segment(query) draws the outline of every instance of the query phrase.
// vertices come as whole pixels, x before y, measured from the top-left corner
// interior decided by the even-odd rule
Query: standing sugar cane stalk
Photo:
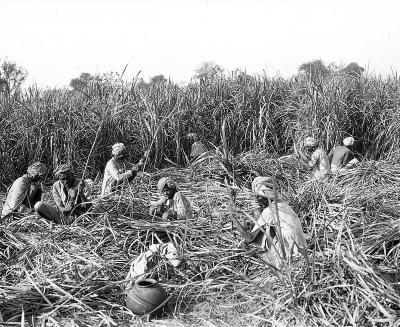
[[[133,164],[128,161],[128,153],[124,144],[122,143],[117,143],[112,146],[112,152],[113,158],[108,161],[106,165],[103,179],[101,195],[105,195],[110,194],[122,188],[123,184],[131,182],[134,179],[138,172],[144,164],[145,159],[149,156],[150,151],[146,151],[142,157],[137,164]]]

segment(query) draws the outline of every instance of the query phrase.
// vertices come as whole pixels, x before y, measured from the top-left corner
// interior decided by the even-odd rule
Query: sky
[[[0,0],[0,60],[10,60],[25,68],[29,74],[26,84],[36,84],[42,87],[67,87],[70,81],[84,72],[94,75],[112,72],[122,72],[126,66],[125,78],[130,79],[137,75],[147,80],[152,76],[162,74],[177,83],[188,82],[202,63],[209,61],[214,62],[228,71],[238,69],[244,70],[248,73],[288,77],[296,73],[300,64],[319,58],[326,64],[333,62],[344,65],[355,61],[371,74],[387,75],[400,70],[400,0],[333,0],[329,1],[319,0],[212,0],[13,0]]]

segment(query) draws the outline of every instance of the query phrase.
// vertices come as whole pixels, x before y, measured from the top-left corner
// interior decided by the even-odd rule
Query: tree
[[[10,62],[12,61],[4,60],[0,67],[0,92],[2,91],[11,94],[18,90],[22,84],[26,79],[27,75],[27,71],[23,67],[17,66],[15,62]]]
[[[299,68],[299,72],[306,74],[309,77],[314,80],[318,78],[322,78],[326,77],[329,73],[329,69],[325,66],[321,59],[317,60],[315,60],[305,63],[303,63]]]
[[[168,82],[168,80],[163,76],[165,75],[160,74],[158,75],[153,76],[150,80],[150,84],[159,84]]]
[[[224,72],[223,68],[219,65],[213,62],[209,61],[201,64],[199,68],[195,71],[195,75],[194,77],[202,82],[210,82],[215,79],[222,76]]]
[[[70,84],[69,84],[72,89],[77,91],[81,91],[86,87],[88,86],[89,82],[93,80],[95,77],[88,73],[82,73],[81,72],[80,77],[71,79]]]
[[[349,64],[339,72],[346,74],[353,77],[359,77],[363,74],[364,70],[364,68],[363,68],[355,62],[352,62]]]

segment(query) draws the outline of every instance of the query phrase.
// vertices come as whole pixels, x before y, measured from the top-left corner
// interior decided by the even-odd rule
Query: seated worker
[[[29,209],[33,210],[36,203],[41,200],[42,190],[41,182],[46,174],[47,170],[46,165],[40,162],[36,162],[29,166],[26,174],[16,179],[9,189],[2,209],[1,218],[7,217],[18,212],[24,211],[24,209]]]
[[[322,148],[318,147],[318,142],[312,137],[307,137],[304,142],[304,148],[306,151],[306,156],[302,155],[303,154],[298,154],[298,159],[301,165],[305,168],[312,171],[313,177],[318,180],[327,180],[329,177],[330,169],[330,165],[328,157],[326,153]]]
[[[343,146],[337,146],[333,148],[330,152],[328,156],[329,160],[331,160],[331,169],[333,173],[343,172],[355,166],[359,162],[351,150],[351,147],[353,147],[355,141],[353,137],[346,137],[343,141]]]
[[[128,154],[125,145],[122,143],[117,143],[112,146],[112,152],[113,158],[108,161],[106,165],[103,179],[101,195],[104,195],[112,193],[121,188],[124,182],[131,182],[136,175],[138,171],[142,166],[145,158],[149,156],[149,151],[145,151],[143,158],[141,158],[138,164],[133,164],[128,161]]]
[[[165,220],[180,219],[193,219],[193,213],[190,201],[185,197],[183,193],[178,191],[177,186],[173,180],[166,177],[162,177],[158,182],[158,190],[162,195],[158,202],[151,206],[149,211],[150,215],[156,215],[161,217]]]
[[[236,227],[244,238],[246,242],[253,242],[259,245],[262,249],[267,250],[271,254],[278,254],[279,257],[286,258],[298,253],[305,255],[306,243],[305,238],[300,221],[297,215],[293,210],[280,196],[277,190],[277,185],[274,183],[272,178],[259,176],[254,179],[252,183],[252,188],[259,206],[259,210],[254,213],[254,217],[257,223],[249,233],[240,223],[233,213],[231,217]],[[277,234],[279,226],[283,245],[283,252],[279,243]]]
[[[206,147],[199,139],[198,135],[195,133],[189,133],[187,136],[188,139],[193,142],[191,148],[190,156],[190,160],[192,161],[196,160],[199,156],[208,151]]]
[[[59,224],[70,224],[79,216],[88,211],[93,206],[89,199],[91,192],[91,188],[87,181],[75,178],[74,172],[70,165],[64,164],[58,167],[54,172],[55,177],[58,179],[53,185],[52,190],[53,198],[56,204],[57,208],[41,201],[36,203],[35,210],[38,215],[48,220],[53,221]]]

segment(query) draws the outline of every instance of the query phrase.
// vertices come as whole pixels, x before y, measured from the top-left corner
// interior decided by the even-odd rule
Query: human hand
[[[170,216],[169,212],[164,212],[162,216],[162,219],[166,221],[168,221],[170,217]]]
[[[67,212],[72,211],[73,207],[70,203],[68,203],[64,206],[64,210],[62,211]]]
[[[150,150],[146,150],[143,155],[144,158],[148,158],[150,154]]]

